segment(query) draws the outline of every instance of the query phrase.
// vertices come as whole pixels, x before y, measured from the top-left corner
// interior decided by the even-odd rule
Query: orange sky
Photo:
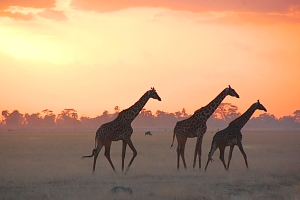
[[[0,93],[1,99],[0,110],[18,110],[22,113],[40,112],[47,108],[57,113],[66,108],[75,108],[79,115],[94,117],[101,114],[105,110],[112,112],[115,106],[125,109],[137,101],[150,87],[155,87],[163,101],[150,100],[146,105],[147,109],[174,112],[185,108],[190,115],[197,109],[205,105],[229,84],[240,94],[240,100],[228,96],[224,101],[238,106],[240,112],[244,112],[252,103],[259,99],[269,112],[277,117],[291,114],[300,107],[300,61],[299,57],[300,47],[300,2],[295,0],[226,0],[222,1],[162,0],[129,1],[113,0],[108,1],[82,0],[1,0],[0,5]],[[262,113],[256,111],[255,116]]]

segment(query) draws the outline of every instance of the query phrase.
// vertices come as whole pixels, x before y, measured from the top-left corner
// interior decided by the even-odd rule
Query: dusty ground
[[[213,157],[215,161],[209,164],[207,172],[202,169],[192,170],[192,160],[196,139],[188,139],[186,150],[186,158],[188,169],[184,170],[181,163],[180,170],[176,171],[176,149],[177,143],[170,149],[173,132],[158,132],[152,131],[153,136],[146,136],[141,132],[134,132],[132,139],[138,153],[137,157],[127,175],[121,173],[121,150],[122,142],[113,142],[111,156],[118,173],[114,173],[104,155],[104,148],[100,153],[97,164],[95,174],[92,174],[92,167],[93,159],[81,159],[81,156],[90,154],[94,146],[95,131],[63,131],[59,132],[49,131],[36,131],[30,132],[10,131],[8,132],[0,132],[0,199],[300,199],[300,131],[243,131],[243,142],[245,151],[248,157],[249,169],[246,169],[243,158],[237,147],[234,150],[230,170],[226,173],[219,159],[219,151],[216,151]],[[210,130],[204,137],[202,152],[202,167],[205,165],[213,134]],[[109,190],[115,186],[131,187],[132,195],[126,194],[113,195]],[[127,165],[132,155],[131,149],[127,147],[126,162]],[[227,162],[229,148],[227,148],[225,157]]]

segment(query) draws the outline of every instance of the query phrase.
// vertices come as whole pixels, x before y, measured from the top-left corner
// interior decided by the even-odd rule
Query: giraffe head
[[[150,97],[150,98],[157,99],[159,101],[161,101],[161,99],[154,88],[155,87],[151,87],[151,90],[148,91],[148,93]]]
[[[267,109],[258,101],[260,100],[257,100],[256,107],[256,109],[265,111],[266,113],[267,111]]]
[[[226,90],[227,94],[228,95],[238,98],[239,98],[239,96],[233,88],[231,88],[230,84],[229,86]]]

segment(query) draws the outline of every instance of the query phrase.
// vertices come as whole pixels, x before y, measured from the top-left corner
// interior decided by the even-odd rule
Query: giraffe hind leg
[[[179,144],[176,151],[177,153],[177,170],[179,170],[179,166],[180,156],[180,148]]]
[[[185,145],[181,146],[180,150],[180,154],[183,162],[184,168],[187,169],[186,163],[185,160],[184,151],[185,153]]]
[[[227,170],[229,170],[229,167],[232,156],[233,148],[234,150],[234,145],[231,145],[230,148],[229,156],[228,157]]]
[[[94,172],[95,171],[96,161],[100,151],[101,151],[101,150],[103,146],[103,145],[101,142],[97,145],[96,150],[95,148],[93,152],[95,153],[93,154],[94,156],[93,171]]]
[[[110,141],[106,143],[105,144],[105,153],[104,154],[107,159],[109,162],[113,170],[115,171],[115,168],[111,160],[110,155],[110,151],[111,143],[113,142]]]
[[[220,148],[219,146],[220,153],[220,157],[219,158],[222,162],[225,169],[226,171],[227,169],[225,162],[224,156],[225,146],[221,146]]]

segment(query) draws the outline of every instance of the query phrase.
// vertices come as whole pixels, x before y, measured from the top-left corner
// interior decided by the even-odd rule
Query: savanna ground
[[[170,148],[173,132],[169,131],[152,131],[153,136],[145,136],[143,132],[134,131],[132,139],[137,150],[138,154],[127,175],[121,173],[121,150],[122,142],[113,142],[111,150],[111,157],[118,173],[114,173],[104,155],[104,148],[100,151],[94,175],[92,171],[93,158],[81,159],[82,155],[89,155],[94,146],[95,131],[0,131],[0,199],[300,199],[300,131],[243,131],[243,145],[248,158],[249,170],[246,169],[243,158],[237,147],[234,150],[229,172],[225,171],[219,158],[219,151],[217,150],[213,157],[215,161],[209,164],[207,171],[203,169],[207,160],[207,156],[214,133],[210,130],[205,134],[202,149],[202,169],[192,169],[193,155],[196,139],[188,139],[185,152],[188,169],[184,170],[181,161],[180,170],[176,170],[176,151],[177,143],[175,138],[174,146]],[[113,194],[109,191],[115,186],[130,187],[133,191],[131,195],[127,194]],[[127,147],[125,163],[127,165],[132,155],[132,151]],[[229,148],[226,149],[225,157],[227,162]]]

